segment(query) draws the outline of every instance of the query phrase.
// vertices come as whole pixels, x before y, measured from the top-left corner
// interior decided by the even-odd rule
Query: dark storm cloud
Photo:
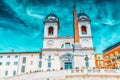
[[[55,13],[59,18],[60,22],[60,26],[59,35],[62,36],[69,36],[73,35],[73,7],[74,1],[76,4],[78,14],[81,10],[84,12],[90,17],[91,21],[92,30],[94,45],[95,48],[96,46],[96,53],[101,53],[102,51],[103,50],[114,43],[119,41],[120,37],[119,38],[120,32],[119,34],[120,28],[119,29],[120,21],[120,12],[119,7],[120,3],[119,0],[0,0],[0,35],[2,39],[0,41],[0,49],[2,48],[4,50],[0,50],[0,51],[9,51],[13,48],[18,51],[35,50],[39,50],[39,48],[42,48],[42,41],[44,25],[43,22],[45,18],[51,11]],[[18,39],[17,35],[20,35],[19,39]],[[8,45],[12,45],[11,47]]]

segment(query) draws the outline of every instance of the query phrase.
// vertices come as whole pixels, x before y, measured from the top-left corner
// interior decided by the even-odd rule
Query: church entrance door
[[[72,69],[72,62],[65,62],[64,64],[64,68],[67,69]]]
[[[73,65],[74,67],[73,62],[73,56],[74,58],[73,54],[67,53],[65,55],[64,53],[61,57],[61,67],[64,69],[73,69]]]

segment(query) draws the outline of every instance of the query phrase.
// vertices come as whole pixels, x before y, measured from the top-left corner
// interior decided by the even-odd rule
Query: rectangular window
[[[33,61],[30,61],[30,65],[33,65]]]
[[[39,58],[42,59],[42,54],[39,54]]]
[[[25,66],[22,66],[21,68],[21,72],[25,72]]]
[[[18,58],[18,55],[15,55],[15,58]]]
[[[116,56],[115,52],[114,54],[113,54],[115,58]]]
[[[16,75],[16,71],[13,71],[13,75]]]
[[[2,62],[0,62],[0,67],[2,64]]]
[[[120,54],[120,50],[118,53]]]
[[[110,56],[108,56],[108,59],[110,59]]]
[[[14,62],[14,65],[18,65],[18,62]]]
[[[98,59],[100,59],[100,56],[98,56]]]
[[[3,56],[0,56],[0,58],[3,58]]]
[[[100,60],[99,62],[98,62],[100,66],[101,64]]]
[[[39,60],[39,66],[37,66],[41,68],[42,64],[41,60],[40,62]]]
[[[120,56],[118,56],[117,59],[120,60]]]
[[[89,62],[85,61],[87,62],[85,62],[86,64],[87,69],[89,66]]]
[[[67,69],[72,69],[72,62],[65,62],[64,64],[64,68]]]
[[[26,63],[26,57],[23,57],[23,59],[22,63]]]
[[[9,66],[10,64],[10,62],[6,62],[6,65]]]
[[[5,71],[5,75],[8,75],[8,71]]]
[[[10,55],[8,55],[7,58],[10,58]]]
[[[48,66],[48,68],[51,68],[51,63],[49,61]]]

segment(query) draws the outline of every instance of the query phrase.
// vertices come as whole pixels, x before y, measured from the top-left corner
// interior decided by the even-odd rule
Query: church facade
[[[49,69],[65,69],[82,68],[82,67],[85,68],[91,67],[91,68],[95,67],[94,56],[94,50],[92,40],[91,28],[90,21],[89,17],[85,14],[86,13],[81,12],[77,15],[76,9],[74,6],[74,12],[73,10],[74,18],[74,36],[68,36],[62,37],[58,36],[58,32],[60,28],[59,23],[59,19],[54,13],[50,13],[45,19],[44,24],[44,37],[42,53],[43,56],[42,61],[42,69],[46,70]]]
[[[93,47],[91,29],[91,24],[90,26],[91,21],[90,19],[85,13],[81,12],[77,15],[76,7],[74,6],[73,14],[74,28],[74,36],[58,36],[58,31],[60,30],[59,19],[54,13],[51,13],[45,18],[44,23],[44,32],[43,45],[42,52],[14,52],[14,51],[6,53],[1,53],[0,56],[0,79],[9,77],[17,75],[29,73],[33,72],[44,71],[65,70],[72,69],[77,69],[82,68],[84,69],[95,68],[94,47],[93,49]]]

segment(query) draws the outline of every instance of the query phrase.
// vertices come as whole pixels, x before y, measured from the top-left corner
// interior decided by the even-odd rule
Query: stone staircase
[[[120,80],[120,70],[116,70],[116,69],[72,69],[72,70],[57,70],[57,71],[34,72],[35,73],[21,74],[21,75],[16,75],[16,76],[9,77],[5,79],[0,79],[0,80],[93,80],[94,78],[95,80],[101,80],[100,78],[102,78],[102,80],[109,80],[109,79],[107,79],[109,76],[110,80]],[[96,79],[95,79],[96,78]]]

